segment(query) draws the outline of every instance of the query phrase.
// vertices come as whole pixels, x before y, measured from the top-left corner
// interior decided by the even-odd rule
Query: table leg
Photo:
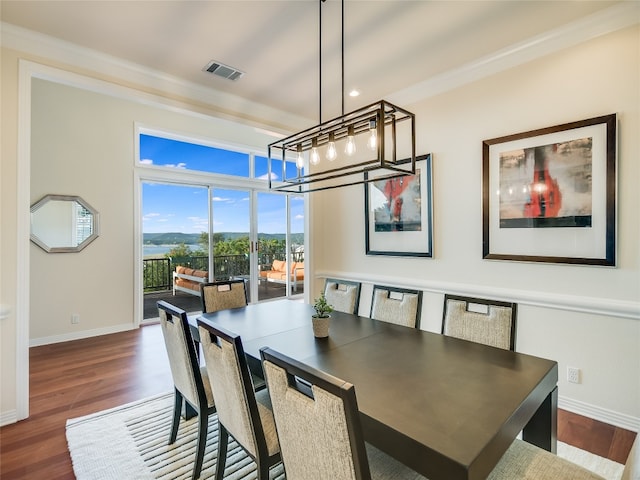
[[[557,453],[557,419],[558,391],[556,386],[549,394],[525,427],[523,431],[523,440],[542,448],[555,454]]]

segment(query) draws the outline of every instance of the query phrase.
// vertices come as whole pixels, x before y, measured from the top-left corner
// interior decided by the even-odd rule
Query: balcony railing
[[[209,256],[185,256],[183,257],[173,257],[149,259],[143,259],[143,278],[144,292],[150,292],[164,290],[172,289],[172,273],[178,265],[194,269],[208,271]],[[236,276],[248,276],[250,272],[250,260],[248,255],[220,255],[214,257],[214,264],[215,280],[224,280]],[[259,265],[263,267],[270,266],[274,260],[284,260],[286,254],[282,253],[258,254]],[[302,252],[297,252],[292,255],[292,261],[300,262],[305,261]]]

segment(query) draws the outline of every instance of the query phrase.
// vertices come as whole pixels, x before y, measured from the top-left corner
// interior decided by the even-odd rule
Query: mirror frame
[[[76,202],[91,213],[93,217],[92,226],[92,233],[79,244],[77,246],[61,247],[52,247],[36,235],[33,234],[33,229],[31,229],[30,237],[31,241],[48,253],[65,253],[78,252],[82,250],[89,244],[99,236],[99,213],[83,199],[79,196],[50,194],[45,196],[31,206],[30,211],[31,216],[50,201],[65,201]]]

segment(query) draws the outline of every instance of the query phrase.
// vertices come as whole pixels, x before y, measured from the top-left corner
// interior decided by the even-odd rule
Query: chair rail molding
[[[640,320],[640,302],[572,295],[567,295],[538,291],[522,290],[488,286],[473,285],[449,282],[425,281],[403,277],[378,276],[374,278],[369,274],[357,274],[349,272],[325,271],[317,271],[315,277],[320,280],[327,277],[358,281],[365,283],[383,283],[404,288],[420,289],[426,292],[441,294],[447,293],[475,297],[486,297],[530,306],[608,316],[636,320]]]

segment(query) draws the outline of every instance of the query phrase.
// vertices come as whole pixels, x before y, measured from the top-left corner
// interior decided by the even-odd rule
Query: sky
[[[150,183],[144,182],[143,187],[143,233],[179,232],[186,233],[199,233],[208,231],[208,190],[204,187]],[[249,163],[247,154],[140,134],[140,158],[142,163],[185,169],[219,173],[249,177]],[[250,192],[246,190],[234,190],[226,188],[213,188],[213,201],[214,232],[248,232],[250,217]],[[258,233],[282,233],[286,232],[285,197],[281,194],[258,192]],[[292,215],[291,226],[292,233],[303,232],[304,204],[302,197],[292,197],[291,206]],[[267,178],[267,159],[263,157],[256,157],[256,178]]]

